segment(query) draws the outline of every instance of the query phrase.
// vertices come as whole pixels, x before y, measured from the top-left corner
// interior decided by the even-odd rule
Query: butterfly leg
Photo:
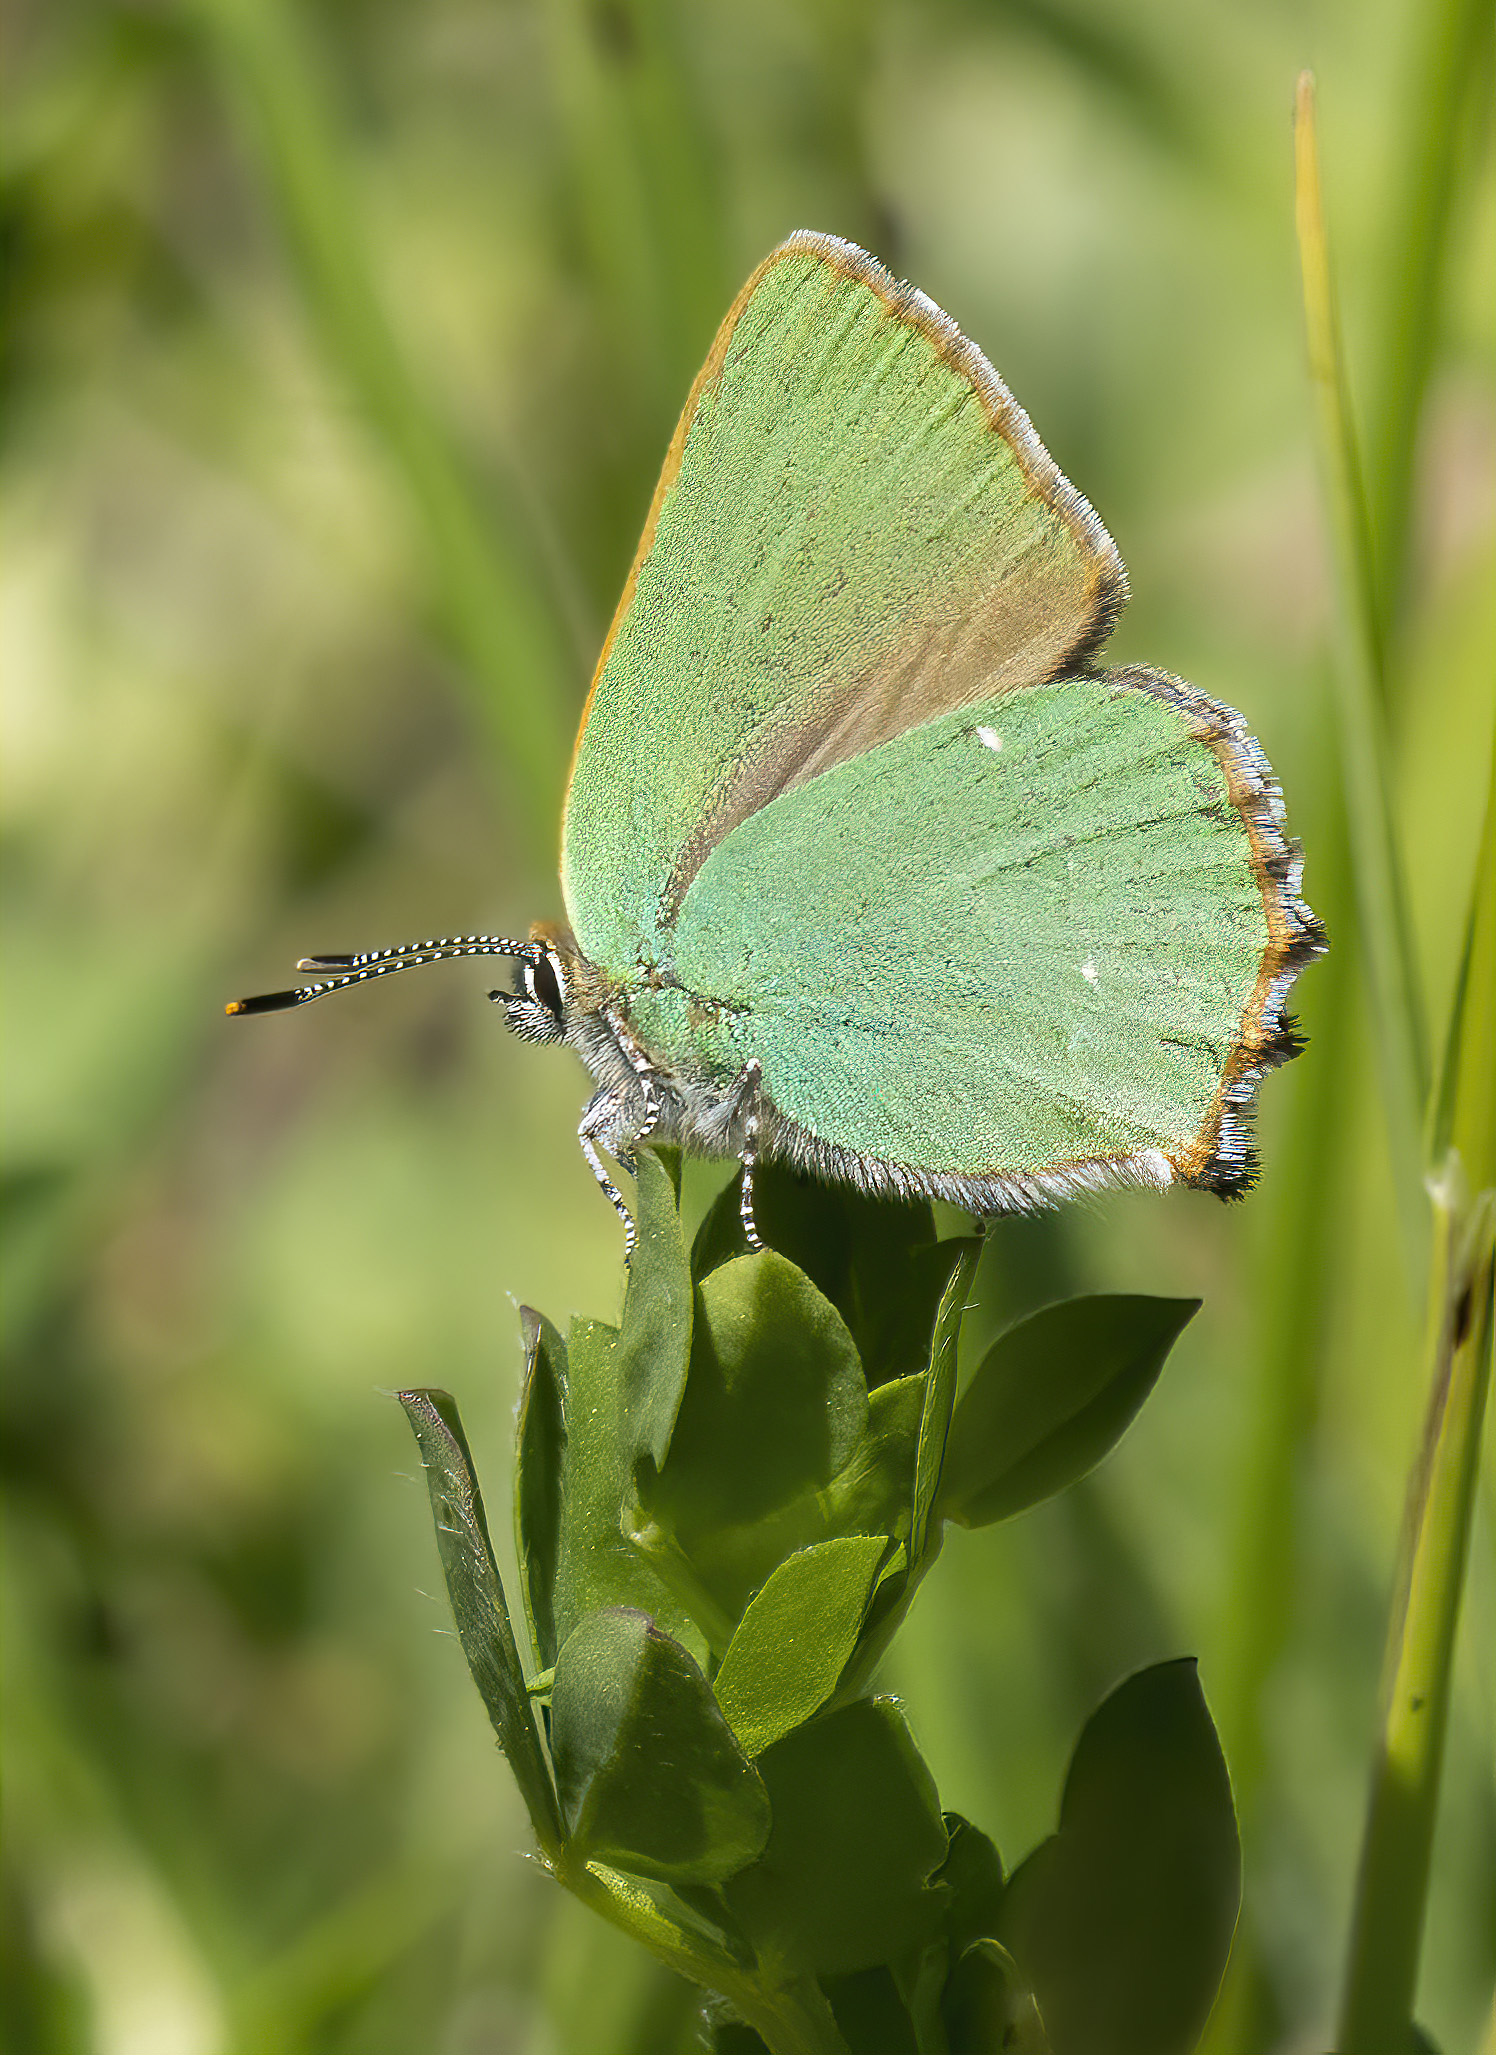
[[[625,1264],[631,1260],[636,1240],[634,1221],[620,1192],[609,1176],[598,1151],[596,1136],[612,1128],[616,1121],[618,1111],[616,1100],[606,1092],[599,1092],[585,1109],[577,1131],[579,1145],[597,1183],[614,1208],[623,1224],[625,1237]]]
[[[631,1174],[635,1167],[637,1147],[655,1131],[661,1116],[661,1101],[654,1070],[647,1056],[619,1014],[609,1008],[607,1016],[619,1045],[633,1070],[639,1086],[642,1100],[642,1117],[625,1150],[620,1151],[618,1160]]]
[[[738,1085],[743,1110],[743,1141],[740,1157],[742,1167],[739,1210],[744,1233],[750,1250],[761,1251],[764,1245],[757,1231],[753,1206],[753,1179],[758,1157],[759,1135],[759,1112],[758,1099],[762,1067],[752,1059],[744,1068]]]

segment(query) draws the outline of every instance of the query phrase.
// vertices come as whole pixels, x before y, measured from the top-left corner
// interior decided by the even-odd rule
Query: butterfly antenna
[[[468,935],[430,939],[373,951],[306,957],[297,962],[298,971],[332,973],[308,985],[231,1001],[224,1008],[229,1017],[286,1011],[357,984],[440,961],[472,956],[535,957],[539,945],[490,935]]]

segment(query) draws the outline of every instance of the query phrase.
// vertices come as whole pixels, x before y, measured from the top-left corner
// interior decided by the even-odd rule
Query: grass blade
[[[1380,631],[1387,645],[1395,636],[1405,587],[1415,493],[1414,478],[1419,422],[1438,336],[1441,287],[1455,198],[1459,158],[1468,136],[1468,113],[1490,81],[1481,46],[1488,32],[1489,12],[1482,0],[1440,0],[1412,17],[1421,43],[1409,67],[1414,77],[1403,174],[1393,182],[1396,213],[1384,275],[1385,296],[1380,327],[1385,340],[1379,427],[1368,468],[1370,530],[1373,544]]]
[[[1383,1716],[1362,1850],[1338,2043],[1340,2055],[1405,2055],[1409,2049],[1458,1620],[1477,1479],[1481,1431],[1491,1375],[1492,1217],[1489,1198],[1468,1221],[1455,1203],[1436,1204],[1435,1293],[1429,1314],[1431,1396],[1424,1439],[1411,1480],[1401,1575],[1388,1644]]]
[[[1339,593],[1339,646],[1335,675],[1358,916],[1403,1245],[1410,1285],[1424,1275],[1427,1228],[1422,1183],[1422,1115],[1428,1080],[1425,1034],[1402,875],[1391,814],[1382,684],[1384,662],[1362,471],[1349,402],[1332,287],[1320,180],[1313,76],[1305,71],[1298,81],[1295,115],[1296,220],[1302,272],[1310,373],[1319,417],[1320,454],[1331,526]]]
[[[1237,1506],[1212,1655],[1205,1666],[1213,1709],[1230,1769],[1245,1854],[1245,1898],[1226,1979],[1202,2046],[1202,2055],[1232,2055],[1263,2043],[1263,1958],[1254,1892],[1266,1761],[1265,1695],[1290,1638],[1295,1595],[1301,1590],[1305,1481],[1312,1466],[1311,1439],[1318,1414],[1328,1323],[1328,1293],[1336,1256],[1336,1188],[1352,1106],[1349,1056],[1358,976],[1352,948],[1337,948],[1316,979],[1304,1013],[1316,1071],[1284,1078],[1284,1116],[1268,1171],[1254,1271],[1256,1343],[1252,1355],[1250,1410],[1237,1471]],[[1317,889],[1334,901],[1348,866],[1343,816],[1333,807],[1314,844]]]
[[[1398,1582],[1385,1659],[1383,1718],[1363,1844],[1341,2021],[1340,2055],[1403,2055],[1410,2035],[1460,1604],[1477,1481],[1481,1432],[1491,1377],[1493,1255],[1496,1249],[1496,1111],[1489,1056],[1496,1024],[1496,770],[1493,764],[1493,793],[1476,870],[1461,978],[1457,986],[1434,1125],[1435,1139],[1447,1145],[1440,1177],[1430,1185],[1436,1227],[1426,1346],[1430,1395],[1424,1439],[1411,1477]]]
[[[548,0],[545,8],[557,102],[565,132],[571,193],[589,274],[603,315],[601,324],[633,397],[641,461],[653,466],[735,286],[724,265],[718,183],[699,93],[691,77],[678,0],[622,0],[605,10],[574,0]]]
[[[1490,1057],[1496,1042],[1496,863],[1496,740],[1495,736],[1483,834],[1477,860],[1465,944],[1457,978],[1438,1090],[1431,1105],[1430,1160],[1442,1164],[1450,1148],[1458,1152],[1468,1189],[1478,1193],[1496,1183],[1496,1069]]]
[[[381,302],[338,123],[294,13],[279,0],[195,0],[196,15],[241,112],[244,130],[276,206],[301,289],[330,362],[353,391],[378,433],[424,536],[433,588],[469,680],[468,697],[483,729],[509,769],[511,796],[537,849],[551,843],[568,746],[569,710],[579,683],[558,609],[550,603],[540,562],[525,546],[518,512],[485,508],[404,355]]]

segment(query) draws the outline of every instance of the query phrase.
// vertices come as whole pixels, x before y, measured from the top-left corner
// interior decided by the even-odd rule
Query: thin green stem
[[[565,710],[575,694],[574,662],[538,556],[526,546],[519,508],[483,504],[398,343],[376,283],[343,137],[295,13],[280,0],[190,0],[241,114],[246,136],[275,203],[302,292],[333,368],[352,390],[378,434],[424,536],[433,587],[461,660],[472,709],[509,770],[512,798],[537,848],[552,839],[567,746]]]
[[[1316,976],[1309,998],[1309,1035],[1317,1077],[1291,1073],[1286,1077],[1282,1123],[1269,1172],[1270,1186],[1256,1253],[1258,1324],[1251,1416],[1241,1458],[1237,1517],[1220,1620],[1220,1645],[1211,1662],[1212,1702],[1229,1760],[1238,1814],[1249,1815],[1259,1780],[1262,1752],[1261,1693],[1288,1631],[1297,1549],[1295,1486],[1304,1443],[1316,1411],[1316,1382],[1323,1341],[1321,1323],[1333,1250],[1333,1186],[1352,1073],[1348,1058],[1356,973],[1353,936],[1350,949],[1338,948]],[[1327,793],[1315,845],[1315,892],[1337,901],[1349,883],[1344,812]],[[1329,769],[1328,746],[1319,759]]]
[[[1483,0],[1438,0],[1412,14],[1419,45],[1409,66],[1414,80],[1401,176],[1394,181],[1395,207],[1380,324],[1385,352],[1368,476],[1371,537],[1374,549],[1379,626],[1384,647],[1394,640],[1405,587],[1415,492],[1414,471],[1420,418],[1438,336],[1441,287],[1456,193],[1456,173],[1467,126],[1462,116],[1474,98],[1488,13]]]
[[[824,1996],[811,1980],[799,1980],[766,1990],[750,1970],[703,1934],[676,1921],[637,1883],[603,1866],[568,1863],[564,1859],[556,1872],[563,1884],[599,1915],[649,1949],[661,1962],[694,1982],[724,1997],[758,2033],[774,2055],[849,2055]]]
[[[1430,1396],[1424,1441],[1413,1470],[1384,1670],[1383,1714],[1362,1849],[1341,2018],[1340,2055],[1404,2055],[1410,2040],[1459,1611],[1478,1471],[1481,1429],[1491,1378],[1492,1276],[1496,1253],[1496,1098],[1489,1053],[1496,1026],[1496,757],[1494,752],[1485,828],[1473,882],[1465,945],[1431,1118],[1431,1139],[1440,1152],[1440,1174],[1430,1185],[1435,1230],[1425,1352]]]
[[[1383,655],[1361,464],[1351,415],[1332,287],[1320,179],[1313,77],[1306,71],[1298,82],[1295,125],[1296,211],[1311,379],[1318,411],[1320,450],[1339,586],[1339,647],[1334,668],[1360,931],[1405,1259],[1413,1288],[1426,1272],[1427,1223],[1422,1188],[1422,1112],[1429,1082],[1425,1035],[1402,873],[1392,821],[1382,685]]]
[[[1450,1148],[1457,1150],[1470,1189],[1477,1193],[1496,1184],[1496,1069],[1490,1058],[1496,1038],[1496,739],[1494,735],[1483,835],[1476,863],[1466,932],[1437,1090],[1430,1111],[1430,1160],[1441,1163]]]
[[[1340,2055],[1402,2055],[1409,2044],[1460,1603],[1478,1470],[1481,1429],[1491,1379],[1492,1275],[1496,1252],[1496,1100],[1489,1057],[1496,1016],[1496,757],[1494,752],[1485,828],[1474,877],[1463,957],[1431,1120],[1431,1137],[1441,1153],[1440,1177],[1430,1184],[1435,1231],[1425,1353],[1430,1396],[1425,1437],[1413,1471],[1384,1671],[1384,1710],[1363,1842],[1341,2018]]]
[[[1285,1077],[1286,1119],[1272,1155],[1271,1185],[1257,1264],[1258,1344],[1253,1352],[1251,1409],[1238,1477],[1238,1506],[1215,1648],[1208,1663],[1211,1699],[1227,1758],[1250,1882],[1264,1761],[1263,1697],[1289,1635],[1302,1544],[1298,1494],[1305,1449],[1316,1414],[1328,1281],[1334,1257],[1334,1188],[1350,1102],[1351,1067],[1347,1059],[1357,975],[1352,936],[1337,949],[1313,982],[1310,1038],[1317,1075]],[[1263,1993],[1254,1903],[1249,1895],[1233,1944],[1230,1963],[1202,2048],[1206,2055],[1234,2055],[1252,2045]],[[1315,895],[1337,900],[1348,868],[1343,812],[1330,805],[1315,841]]]
[[[1428,1407],[1424,1440],[1414,1466],[1384,1671],[1383,1714],[1361,1855],[1338,2043],[1342,2055],[1404,2055],[1413,2040],[1413,2016],[1458,1621],[1491,1363],[1493,1105],[1489,1074],[1490,998],[1471,999],[1489,971],[1496,888],[1491,879],[1490,815],[1438,1092],[1430,1105],[1429,1137],[1439,1150],[1424,1352]],[[1339,584],[1341,637],[1337,682],[1361,940],[1366,960],[1405,1252],[1414,1259],[1423,1235],[1415,1175],[1422,1151],[1418,1112],[1428,1101],[1428,1064],[1390,809],[1385,736],[1385,642],[1401,579],[1416,427],[1437,311],[1432,303],[1452,187],[1447,143],[1427,140],[1434,188],[1416,198],[1409,258],[1425,290],[1425,301],[1403,310],[1405,332],[1393,338],[1388,450],[1383,462],[1381,560],[1376,564],[1338,334],[1321,197],[1312,77],[1299,81],[1296,111],[1296,207],[1309,347]],[[1454,43],[1436,50],[1433,71],[1443,119],[1460,86],[1450,70],[1467,29],[1462,0],[1449,0],[1435,29]]]
[[[1457,1163],[1436,1197],[1434,1272],[1427,1351],[1431,1391],[1425,1436],[1411,1480],[1398,1605],[1394,1607],[1388,1643],[1383,1715],[1360,1865],[1338,2042],[1339,2055],[1407,2055],[1411,2032],[1457,1628],[1478,1470],[1481,1430],[1491,1375],[1492,1214],[1489,1195],[1469,1213],[1459,1201]]]
[[[727,302],[733,282],[724,274],[719,184],[699,87],[691,77],[683,28],[688,11],[667,0],[620,0],[606,13],[582,0],[547,0],[542,11],[549,34],[556,104],[565,134],[572,196],[593,285],[605,314],[604,329],[633,403],[623,431],[639,438],[638,459],[654,463]]]

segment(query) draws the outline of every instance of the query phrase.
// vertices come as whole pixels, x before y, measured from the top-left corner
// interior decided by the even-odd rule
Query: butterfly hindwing
[[[1239,1183],[1247,1165],[1239,1107],[1259,1073],[1287,1052],[1280,1009],[1292,973],[1317,945],[1317,929],[1297,898],[1292,855],[1277,826],[1275,786],[1236,716],[1158,672],[1128,671],[1031,686],[937,718],[780,797],[734,829],[709,857],[687,893],[676,930],[676,970],[686,990],[709,999],[723,1069],[758,1060],[768,1101],[793,1125],[794,1153],[819,1170],[892,1189],[906,1183],[993,1207],[1113,1181]],[[793,880],[793,891],[764,889],[765,878]]]

